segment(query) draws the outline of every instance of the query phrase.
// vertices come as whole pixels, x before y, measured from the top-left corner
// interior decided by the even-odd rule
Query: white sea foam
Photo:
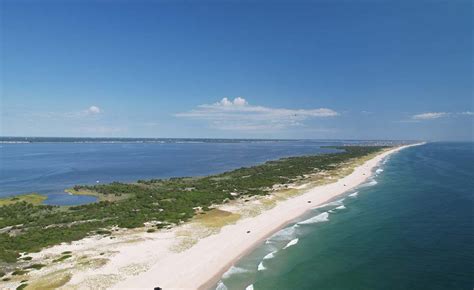
[[[293,246],[297,244],[299,240],[300,239],[296,238],[287,243],[283,249],[285,249],[289,247]]]
[[[244,289],[247,290],[254,290],[254,288],[253,284],[252,284],[248,286]]]
[[[376,174],[379,174],[383,172],[384,170],[380,168],[376,170]]]
[[[303,221],[298,223],[299,224],[311,224],[320,222],[324,222],[329,220],[329,214],[328,212],[324,212],[316,216]]]
[[[341,205],[345,198],[344,198],[334,201],[315,207],[315,209],[320,208],[326,207],[329,206],[337,206]]]
[[[258,271],[262,271],[266,269],[263,265],[263,262],[260,262],[257,269]]]
[[[295,225],[283,229],[279,231],[272,236],[271,235],[270,240],[280,241],[291,240],[294,236],[297,225],[295,223]]]
[[[368,185],[371,186],[378,184],[379,183],[375,180],[373,180],[369,182]]]
[[[239,274],[248,272],[249,270],[243,268],[232,266],[229,270],[224,273],[222,277],[223,278],[225,279],[230,277],[231,275],[235,274]]]
[[[343,205],[336,207],[335,210],[340,210],[345,209],[347,208]]]
[[[275,253],[278,251],[273,251],[263,257],[263,260],[267,260],[271,259],[275,257]]]
[[[378,182],[375,180],[370,180],[370,181],[361,185],[360,187],[367,187],[376,185]]]
[[[226,290],[228,289],[225,284],[221,281],[219,281],[219,283],[217,285],[216,290]]]
[[[350,197],[357,197],[358,196],[358,192],[357,191],[348,195]]]

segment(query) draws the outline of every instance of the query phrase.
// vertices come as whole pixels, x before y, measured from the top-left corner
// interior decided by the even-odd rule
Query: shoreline
[[[352,173],[332,183],[311,188],[307,190],[302,194],[288,199],[255,217],[242,219],[231,225],[224,226],[219,233],[201,239],[190,248],[182,252],[168,254],[158,263],[152,266],[146,271],[113,285],[112,289],[161,287],[165,289],[207,289],[217,283],[225,272],[239,260],[253,250],[270,236],[306,213],[313,208],[325,203],[338,196],[360,185],[373,175],[373,170],[383,159],[392,154],[409,147],[425,144],[425,142],[397,147],[383,152],[373,158],[354,168]]]
[[[323,178],[314,180],[310,175],[288,187],[274,187],[275,191],[268,196],[252,196],[216,205],[212,210],[189,221],[170,228],[148,231],[154,224],[145,223],[143,228],[129,229],[113,228],[107,233],[94,235],[68,243],[63,243],[43,249],[39,252],[27,253],[31,261],[25,264],[46,264],[46,266],[22,276],[12,276],[11,281],[0,282],[5,288],[15,289],[21,280],[29,280],[27,288],[36,289],[51,288],[72,289],[146,289],[157,287],[164,289],[206,289],[216,285],[226,271],[243,257],[248,254],[273,234],[307,213],[312,209],[330,201],[363,183],[375,172],[374,168],[387,156],[405,148],[422,144],[418,143],[385,149],[376,153],[346,163],[330,174],[322,173]]]

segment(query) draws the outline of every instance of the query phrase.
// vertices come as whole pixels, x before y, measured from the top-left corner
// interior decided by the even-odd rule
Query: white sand
[[[131,289],[151,289],[158,286],[164,289],[204,289],[211,286],[218,281],[222,274],[229,268],[241,257],[263,242],[266,238],[309,210],[365,182],[379,162],[389,155],[400,150],[415,145],[409,145],[393,149],[380,154],[358,167],[349,175],[333,183],[313,188],[303,194],[287,200],[253,218],[240,219],[237,223],[223,227],[219,233],[202,239],[191,248],[179,253],[168,252],[163,254],[149,270],[127,279],[113,286],[114,289],[124,288]],[[129,251],[126,255],[122,255],[122,259],[134,259],[135,255],[149,249],[149,246],[137,246]],[[155,249],[159,251],[159,241],[155,245]]]

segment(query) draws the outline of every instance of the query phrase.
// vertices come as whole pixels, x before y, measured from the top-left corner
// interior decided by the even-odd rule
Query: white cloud
[[[87,114],[97,114],[101,113],[101,109],[98,107],[94,105],[93,105],[88,108],[88,109],[84,111]]]
[[[104,112],[97,106],[93,105],[88,108],[84,110],[80,111],[67,112],[63,114],[65,117],[72,118],[80,118],[96,116],[97,116]]]
[[[309,109],[296,109],[274,108],[250,105],[243,97],[238,97],[233,100],[225,98],[213,104],[207,104],[201,105],[191,111],[176,114],[175,116],[180,117],[202,120],[206,120],[210,122],[212,127],[224,130],[243,130],[245,131],[252,130],[283,129],[288,127],[301,125],[303,121],[313,118],[333,117],[340,115],[335,111],[327,108]]]
[[[427,112],[429,113],[425,113],[417,114],[412,116],[412,119],[417,120],[429,120],[436,119],[448,116],[449,114],[450,113],[442,112]]]
[[[248,105],[248,103],[244,98],[238,97],[234,99],[233,104],[237,106],[243,106]]]
[[[474,112],[470,111],[466,111],[462,112],[431,112],[416,114],[412,116],[409,120],[403,120],[399,122],[416,122],[428,120],[432,120],[437,119],[450,117],[451,118],[456,118],[460,116],[474,116]]]
[[[37,112],[31,113],[38,117],[40,117],[59,120],[62,119],[82,119],[86,117],[90,118],[100,116],[103,112],[103,110],[97,106],[93,105],[83,110],[72,111],[60,112]]]

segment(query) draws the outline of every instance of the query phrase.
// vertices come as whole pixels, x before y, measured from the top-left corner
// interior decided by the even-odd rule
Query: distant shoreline
[[[0,136],[0,144],[19,144],[42,143],[102,143],[106,144],[121,143],[155,143],[159,144],[202,143],[241,143],[288,142],[301,141],[326,143],[337,142],[355,142],[353,141],[362,142],[359,144],[390,145],[400,145],[411,144],[417,140],[365,140],[343,139],[268,139],[230,138],[141,138],[119,137],[18,137]]]

